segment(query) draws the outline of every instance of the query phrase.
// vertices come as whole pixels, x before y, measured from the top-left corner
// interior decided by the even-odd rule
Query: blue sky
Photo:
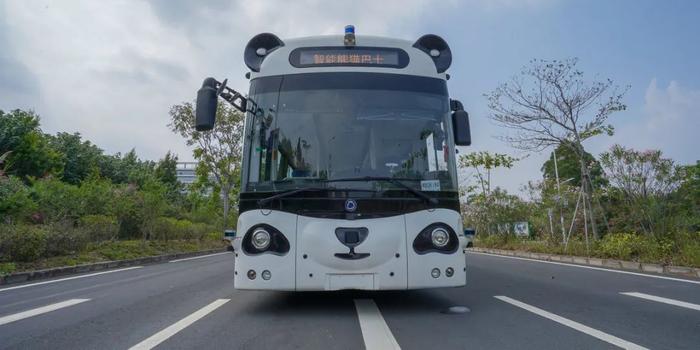
[[[228,1],[219,0],[195,2],[181,0],[70,2],[48,0],[24,1],[0,1],[0,109],[32,108],[42,116],[45,132],[78,131],[109,152],[126,152],[134,146],[143,157],[157,159],[170,149],[178,153],[183,161],[192,157],[184,142],[166,128],[170,105],[192,99],[204,76],[227,78],[242,91],[246,89],[241,51],[251,36],[266,31],[285,37],[341,33],[345,24],[356,24],[358,34],[386,35],[413,40],[428,32],[443,36],[451,46],[454,58],[449,85],[451,94],[462,101],[472,117],[474,146],[461,151],[483,150],[525,156],[495,138],[502,130],[489,121],[484,94],[509,78],[532,58],[555,59],[578,57],[587,78],[610,78],[622,86],[631,85],[625,99],[628,110],[610,117],[618,132],[613,137],[601,136],[588,141],[585,147],[597,155],[615,142],[641,149],[657,148],[683,164],[699,160],[700,106],[700,1],[557,1],[553,0],[431,1],[426,0],[329,2],[316,0]],[[524,182],[540,179],[539,169],[547,154],[531,154],[513,169],[497,172],[494,183],[515,192]]]

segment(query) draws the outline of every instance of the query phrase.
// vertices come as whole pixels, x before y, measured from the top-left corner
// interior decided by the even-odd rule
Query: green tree
[[[579,60],[575,58],[561,61],[531,60],[530,65],[523,68],[520,75],[501,85],[486,95],[491,113],[489,118],[511,131],[501,138],[517,148],[530,151],[540,151],[552,146],[567,145],[577,157],[581,172],[584,206],[589,208],[591,226],[594,236],[598,237],[595,216],[591,202],[593,191],[590,170],[586,161],[583,142],[595,136],[603,134],[612,135],[614,130],[607,120],[613,113],[625,110],[627,106],[621,101],[627,89],[620,91],[610,79],[603,81],[586,81],[582,72],[576,66]]]
[[[581,172],[580,163],[578,159],[578,155],[573,151],[573,146],[562,144],[556,147],[556,150],[541,167],[544,179],[553,181],[556,179],[554,159],[554,155],[556,152],[557,160],[557,168],[560,181],[565,181],[572,178],[568,183],[573,186],[581,187]],[[593,155],[584,150],[584,159],[589,169],[592,183],[594,188],[600,188],[608,184],[604,176],[602,168],[599,162],[595,159]]]
[[[648,234],[661,234],[675,230],[677,226],[673,219],[677,218],[675,211],[678,202],[673,200],[672,196],[682,184],[682,170],[673,160],[662,157],[661,151],[657,150],[639,151],[614,144],[609,150],[601,155],[601,162],[608,178],[613,188],[612,195],[617,201],[618,210],[615,214],[616,223],[626,225],[632,224],[634,229]]]
[[[96,169],[99,169],[99,160],[103,155],[103,151],[89,141],[83,141],[79,133],[71,134],[62,132],[48,138],[53,148],[62,154],[63,166],[62,180],[71,184],[77,185],[86,178]]]
[[[676,193],[676,195],[680,204],[680,212],[687,220],[686,230],[690,232],[700,232],[700,161],[696,161],[696,163],[692,165],[686,165],[681,168],[682,174],[681,184]]]
[[[155,167],[154,172],[155,178],[165,186],[168,198],[173,202],[178,201],[182,189],[182,185],[177,178],[177,163],[178,159],[177,155],[173,154],[169,151],[168,151],[163,159],[159,160]]]
[[[200,163],[204,169],[210,172],[220,192],[223,208],[223,227],[229,227],[229,214],[231,206],[231,194],[239,181],[242,150],[244,123],[244,115],[227,104],[219,103],[216,114],[216,124],[213,130],[205,132],[196,131],[194,127],[195,123],[194,106],[188,102],[173,106],[170,111],[171,120],[170,129],[184,138],[188,146],[195,146],[194,156]]]
[[[482,192],[468,197],[468,203],[464,209],[465,223],[468,223],[479,230],[483,230],[490,234],[498,229],[497,220],[502,220],[504,215],[500,215],[505,207],[498,201],[509,196],[497,187],[495,191],[491,191],[491,170],[501,167],[506,168],[511,168],[518,159],[505,154],[491,153],[484,151],[461,155],[459,161],[461,167],[474,169],[475,173],[474,177],[477,179]],[[465,191],[468,194],[477,188],[473,186]]]
[[[5,162],[6,173],[24,178],[26,180],[32,177],[36,178],[54,174],[60,174],[62,170],[61,154],[51,147],[46,136],[40,129],[40,120],[38,115],[31,111],[14,110],[8,113],[0,111],[0,155],[10,152]]]
[[[492,154],[486,151],[482,151],[480,152],[474,152],[466,154],[460,156],[459,162],[461,167],[474,169],[476,178],[480,185],[483,195],[486,196],[491,192],[491,170],[501,167],[507,168],[511,168],[518,159],[505,154],[496,153]]]
[[[12,176],[7,177],[0,175],[0,225],[5,224],[9,224],[20,221],[29,217],[36,209],[36,204],[31,197],[31,191],[18,177]]]

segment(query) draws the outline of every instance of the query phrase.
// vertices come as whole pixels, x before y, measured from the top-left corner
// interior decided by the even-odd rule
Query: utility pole
[[[558,195],[557,203],[559,207],[560,211],[560,223],[562,236],[564,241],[566,241],[566,237],[564,225],[563,209],[561,201],[562,200],[561,193],[559,177],[558,171],[558,167],[556,151],[556,146],[553,152],[554,163],[555,169],[555,175],[557,187]],[[551,215],[550,218],[551,221]]]

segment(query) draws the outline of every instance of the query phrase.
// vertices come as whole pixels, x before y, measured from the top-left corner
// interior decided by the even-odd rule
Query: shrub
[[[16,266],[15,263],[0,263],[0,276],[7,275],[15,271],[16,270]]]
[[[46,230],[42,227],[34,225],[0,225],[0,261],[7,261],[30,262],[40,258],[45,254],[47,243],[47,235]]]
[[[85,215],[80,220],[80,226],[87,235],[90,242],[95,242],[113,240],[117,238],[119,231],[119,226],[116,217],[103,215]]]
[[[81,211],[85,214],[112,215],[113,213],[112,203],[114,195],[115,187],[109,181],[97,178],[90,177],[81,183],[79,190],[79,194],[82,202],[83,207]]]
[[[672,262],[675,265],[700,267],[700,231],[695,233],[677,234],[675,237],[678,253]]]
[[[223,238],[223,234],[222,232],[210,231],[206,233],[204,237],[205,240],[217,241],[221,241]]]
[[[38,205],[38,209],[46,223],[54,223],[68,220],[74,222],[82,213],[82,203],[78,187],[64,183],[59,180],[51,178],[38,180],[33,184],[34,196]]]
[[[49,225],[47,229],[45,255],[47,257],[74,254],[84,249],[89,241],[86,231],[73,225],[72,222],[62,222]]]
[[[600,243],[599,250],[604,257],[626,260],[630,260],[634,257],[638,256],[641,250],[643,238],[639,235],[627,233],[620,234],[609,234],[604,237]]]
[[[30,198],[31,192],[29,189],[19,178],[14,176],[6,177],[0,176],[0,223],[9,223],[22,220],[28,217],[32,212],[36,210],[36,203]]]
[[[114,193],[112,200],[112,205],[119,227],[119,239],[141,237],[141,227],[144,220],[142,211],[140,209],[144,206],[142,194],[134,187],[129,185],[125,185],[119,187]]]
[[[201,223],[193,223],[188,220],[181,220],[165,217],[158,217],[154,223],[154,238],[164,240],[202,240],[208,232],[212,231],[212,227],[209,225]]]

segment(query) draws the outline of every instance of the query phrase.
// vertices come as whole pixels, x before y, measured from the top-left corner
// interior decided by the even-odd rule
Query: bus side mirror
[[[462,109],[453,112],[452,117],[453,128],[454,134],[455,144],[461,146],[467,146],[471,145],[471,137],[468,113]]]
[[[212,78],[208,78],[203,81],[202,87],[198,91],[197,96],[195,116],[195,127],[197,131],[206,131],[211,130],[214,128],[217,105],[217,81]]]

